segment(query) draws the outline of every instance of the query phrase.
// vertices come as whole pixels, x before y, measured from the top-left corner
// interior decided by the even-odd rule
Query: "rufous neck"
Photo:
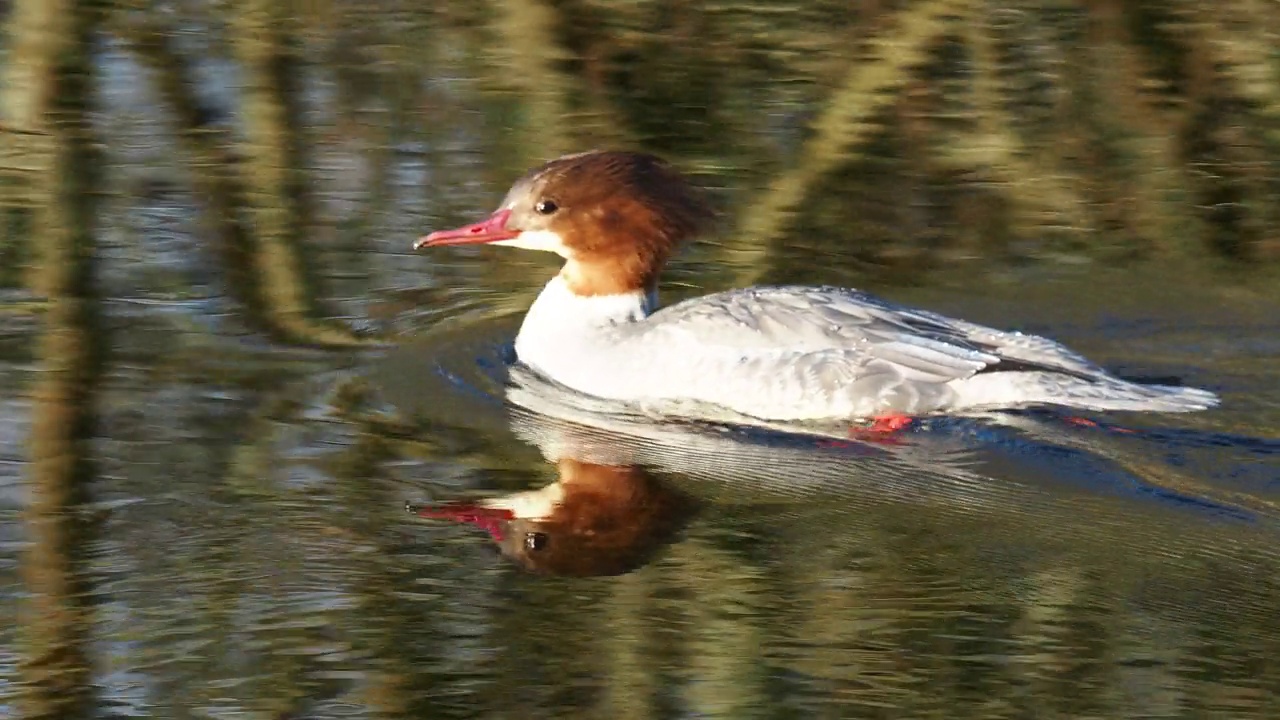
[[[634,289],[612,294],[581,294],[562,272],[547,284],[535,305],[554,306],[560,315],[559,323],[572,323],[576,321],[585,321],[589,324],[607,324],[636,321],[645,318],[657,307],[657,289]]]
[[[572,293],[584,297],[623,295],[639,293],[648,295],[655,291],[660,269],[653,260],[637,255],[631,256],[593,260],[568,259],[559,273]]]

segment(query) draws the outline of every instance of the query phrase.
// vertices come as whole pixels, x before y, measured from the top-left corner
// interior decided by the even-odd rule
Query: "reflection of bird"
[[[558,480],[542,488],[478,500],[406,507],[420,517],[456,520],[486,530],[504,554],[531,571],[562,575],[608,575],[625,573],[648,562],[662,546],[672,541],[702,503],[684,490],[689,478],[701,478],[715,487],[739,484],[754,502],[787,500],[861,483],[866,490],[877,486],[887,499],[921,495],[917,483],[927,479],[923,495],[954,492],[979,478],[966,473],[954,443],[832,444],[822,436],[793,436],[801,442],[791,448],[722,426],[673,422],[652,422],[648,417],[606,414],[583,397],[518,366],[512,369],[506,390],[511,427],[520,438],[536,446],[558,469]],[[658,474],[677,473],[685,476],[679,487]],[[948,479],[946,491],[935,480]],[[725,499],[718,490],[711,491],[718,500]]]
[[[931,313],[894,305],[855,290],[796,286],[747,288],[709,295],[655,311],[655,291],[659,273],[680,242],[700,232],[712,215],[701,197],[677,172],[653,156],[626,152],[592,152],[562,157],[534,170],[516,183],[496,212],[481,223],[429,234],[418,247],[483,243],[552,251],[566,258],[561,272],[546,286],[527,314],[514,346],[521,362],[560,383],[594,397],[666,407],[672,414],[706,416],[722,409],[764,420],[840,420],[1047,404],[1098,410],[1192,411],[1214,406],[1218,398],[1203,389],[1135,384],[1117,377],[1056,342],[1037,336],[997,330]]]
[[[925,526],[945,518],[968,518],[986,532],[1030,522],[1037,537],[1093,538],[1098,543],[1116,542],[1132,531],[1133,513],[1159,507],[1179,513],[1170,525],[1188,543],[1210,526],[1185,522],[1195,515],[1241,519],[1253,517],[1251,510],[1214,497],[1201,497],[1151,482],[1111,460],[1115,449],[1101,442],[1074,451],[1059,443],[1072,435],[1049,413],[1042,428],[1031,415],[929,419],[891,443],[850,440],[844,428],[776,423],[749,426],[653,418],[639,413],[609,413],[610,403],[578,394],[518,365],[511,368],[505,391],[509,426],[521,440],[536,446],[559,470],[560,480],[543,488],[470,503],[457,502],[409,508],[420,515],[464,521],[488,531],[505,554],[532,571],[580,575],[621,573],[642,565],[673,540],[698,507],[731,505],[785,508],[788,514],[835,519],[846,533],[863,524],[906,513]],[[1105,434],[1113,440],[1141,436]]]
[[[694,507],[692,501],[637,466],[623,467],[582,462],[567,457],[557,461],[559,480],[543,488],[469,503],[451,503],[430,507],[408,507],[423,517],[450,518],[486,529],[504,554],[531,571],[573,576],[622,574],[640,566],[684,524]]]

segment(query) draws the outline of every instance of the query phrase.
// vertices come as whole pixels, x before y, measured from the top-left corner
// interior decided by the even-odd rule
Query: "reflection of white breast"
[[[756,427],[698,422],[614,412],[612,403],[572,393],[526,369],[513,367],[505,393],[511,408],[510,425],[519,438],[538,447],[550,463],[567,458],[600,465],[637,466],[707,482],[722,501],[730,488],[738,488],[747,502],[792,498],[816,492],[855,493],[895,501],[926,496],[944,498],[947,504],[985,503],[987,497],[1002,497],[1010,488],[972,470],[974,437],[967,433],[914,433],[900,443],[885,444],[848,442],[847,427],[758,423]]]

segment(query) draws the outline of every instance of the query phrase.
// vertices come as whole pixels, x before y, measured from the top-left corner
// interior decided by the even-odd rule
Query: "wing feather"
[[[842,357],[853,368],[867,369],[876,362],[886,363],[905,379],[938,384],[969,377],[1007,361],[1036,369],[1089,377],[1107,376],[1101,368],[1050,339],[1016,332],[1006,332],[929,312],[898,306],[857,290],[781,286],[734,290],[697,298],[660,310],[653,318],[659,322],[644,324],[646,333],[671,333],[696,336],[698,344],[719,346],[723,352],[741,352],[744,358],[758,352],[783,348],[796,355],[797,364],[820,366],[833,357]]]

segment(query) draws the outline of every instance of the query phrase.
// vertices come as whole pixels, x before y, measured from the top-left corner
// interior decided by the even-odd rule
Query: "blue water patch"
[[[961,422],[940,422],[931,429],[970,433],[989,450],[1002,452],[1023,460],[1030,460],[1043,469],[1038,476],[1094,493],[1105,492],[1146,500],[1152,500],[1185,510],[1194,510],[1218,518],[1254,523],[1260,519],[1258,515],[1246,509],[1153,483],[1122,467],[1110,458],[1078,448],[1055,444],[1032,437],[1018,429],[988,421],[953,419]],[[1101,423],[1094,427],[1081,427],[1068,422],[1048,411],[1027,410],[1008,414],[1032,419],[1061,434],[1066,441],[1071,433],[1124,433],[1118,438],[1150,444],[1155,449],[1163,445],[1160,435],[1147,430],[1118,429]],[[1166,464],[1177,467],[1185,464],[1185,456],[1167,450],[1161,454]]]

